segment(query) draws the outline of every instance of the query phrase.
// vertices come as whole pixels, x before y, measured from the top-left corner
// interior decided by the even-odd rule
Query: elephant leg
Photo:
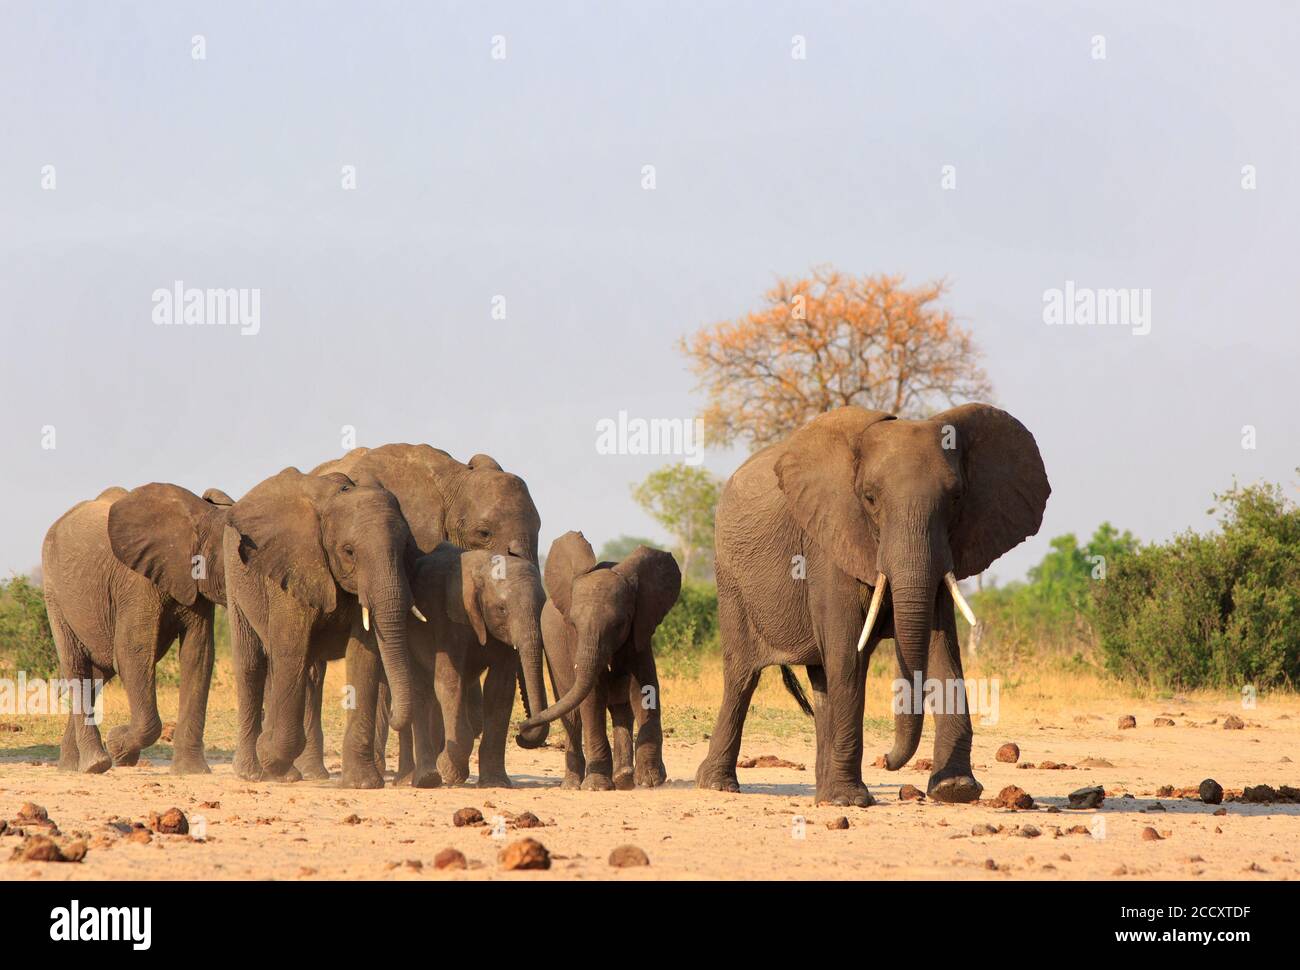
[[[464,656],[459,652],[440,648],[435,655],[433,681],[436,707],[439,715],[439,723],[430,725],[432,745],[437,752],[437,768],[444,782],[452,784],[464,784],[470,775],[469,765],[473,742],[473,734],[464,706],[464,686],[468,680]]]
[[[600,676],[591,691],[579,707],[583,738],[583,749],[586,765],[586,773],[581,786],[582,790],[613,790],[613,759],[606,728],[606,712],[608,705],[608,692],[607,677]]]
[[[97,687],[87,691],[81,688],[86,683],[94,683],[93,668],[85,648],[68,625],[64,622],[56,607],[49,608],[51,629],[59,658],[62,678],[80,692],[81,701],[72,706],[61,746],[59,769],[97,774],[107,771],[112,765],[112,759],[104,746],[94,717],[93,702],[98,693]],[[85,700],[89,694],[91,709],[85,710]]]
[[[391,710],[391,698],[386,680],[381,678],[378,685],[376,706],[374,716],[374,733],[373,746],[376,770],[382,775],[387,771],[386,760],[386,753],[389,731],[389,717]]]
[[[610,732],[613,768],[613,780],[615,788],[619,790],[630,790],[635,788],[633,734],[635,723],[632,707],[627,697],[627,691],[612,690],[608,710],[611,728]]]
[[[857,631],[853,630],[854,618],[837,613],[831,617],[821,632],[826,683],[826,713],[818,722],[818,748],[824,747],[823,769],[817,780],[816,802],[837,805],[869,806],[873,800],[861,777],[866,660],[855,648]]]
[[[323,708],[326,660],[317,660],[311,664],[307,672],[306,685],[307,694],[304,709],[304,731],[306,746],[303,752],[295,761],[294,766],[304,779],[327,780],[331,777],[324,763]]]
[[[412,767],[405,775],[399,774],[399,778],[408,778],[412,786],[418,788],[429,788],[441,786],[442,779],[436,765],[438,750],[433,747],[432,726],[432,709],[434,705],[434,682],[433,659],[426,654],[416,653],[412,658],[412,681],[411,694],[412,702],[411,725],[403,734],[409,738],[408,743],[411,749]]]
[[[398,765],[396,773],[396,778],[405,779],[409,777],[414,769],[416,761],[413,746],[413,729],[409,726],[398,733]],[[429,712],[427,703],[426,708],[422,716],[427,719]]]
[[[204,736],[207,706],[214,662],[213,607],[209,604],[201,612],[197,612],[182,629],[180,640],[180,697],[178,715],[173,738],[172,772],[180,774],[203,774],[211,772],[204,755]]]
[[[265,655],[260,638],[238,607],[232,606],[229,611],[232,657],[234,664],[237,696],[238,724],[234,771],[239,778],[252,781],[261,780],[263,773],[256,752],[256,743],[262,729],[264,693],[267,668]]]
[[[116,766],[134,766],[138,761],[141,751],[155,742],[161,736],[162,724],[157,708],[156,687],[156,663],[161,654],[158,648],[161,635],[157,613],[151,612],[134,618],[119,611],[114,637],[114,658],[117,671],[128,697],[130,708],[130,722],[116,727],[109,732],[106,746]]]
[[[586,764],[582,743],[582,726],[580,710],[576,709],[560,719],[566,733],[565,774],[561,787],[565,789],[580,789],[585,774]]]
[[[717,719],[710,740],[709,752],[696,771],[696,785],[700,788],[732,792],[740,791],[736,770],[745,718],[754,691],[758,683],[763,663],[756,659],[756,652],[764,643],[745,613],[743,604],[734,590],[736,585],[725,569],[719,568],[719,632],[723,648],[723,671],[724,689]]]
[[[977,800],[983,788],[974,777],[971,764],[972,730],[956,628],[953,603],[946,601],[939,606],[937,627],[932,633],[929,650],[929,674],[943,685],[942,698],[935,716],[935,736],[932,774],[929,779],[928,795],[936,801],[949,802],[969,802]]]
[[[464,704],[473,738],[477,738],[482,735],[484,727],[484,709],[483,688],[478,676],[474,676],[467,681],[464,687]]]
[[[505,769],[504,754],[509,728],[510,716],[514,706],[518,662],[513,649],[490,640],[485,648],[489,653],[487,676],[481,692],[482,734],[479,744],[478,767],[478,787],[513,787]]]
[[[815,768],[815,780],[825,777],[827,757],[827,742],[830,736],[830,730],[828,722],[829,703],[825,670],[821,665],[812,664],[806,667],[812,691],[811,702],[814,710],[816,763]]]
[[[659,683],[653,653],[639,651],[633,662],[633,668],[629,686],[629,700],[636,722],[634,782],[643,787],[658,787],[668,779],[662,756],[663,741]]]
[[[312,662],[310,657],[311,619],[294,611],[283,610],[279,615],[272,611],[270,637],[275,656],[268,667],[266,724],[256,743],[257,757],[266,775],[277,780],[293,780],[293,763],[306,747],[304,728],[308,670]]]
[[[342,788],[378,789],[384,787],[384,779],[376,764],[376,755],[373,747],[376,730],[376,712],[380,709],[380,686],[382,678],[382,662],[376,646],[353,635],[348,641],[345,660],[347,680],[355,692],[355,704],[348,714],[342,753]]]

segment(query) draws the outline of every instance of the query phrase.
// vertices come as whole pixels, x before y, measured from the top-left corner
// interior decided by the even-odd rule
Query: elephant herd
[[[305,473],[291,467],[259,483],[238,501],[213,488],[200,496],[172,483],[109,489],[69,510],[47,532],[41,556],[47,609],[64,679],[84,682],[120,676],[130,705],[130,720],[101,737],[95,718],[71,713],[61,747],[60,768],[95,773],[135,762],[163,731],[156,700],[156,665],[179,636],[180,704],[173,739],[175,772],[207,772],[203,738],[214,659],[214,609],[221,604],[228,612],[238,711],[234,772],[244,779],[327,778],[321,715],[325,663],[346,657],[349,708],[342,746],[342,785],[370,789],[383,786],[383,745],[389,727],[399,734],[398,778],[420,788],[467,780],[472,742],[479,736],[479,785],[507,785],[505,749],[518,679],[529,716],[516,737],[522,747],[541,746],[551,721],[562,718],[570,741],[566,785],[597,790],[663,783],[660,712],[650,636],[679,596],[681,576],[670,554],[641,546],[621,563],[598,563],[582,533],[570,532],[555,541],[543,580],[537,564],[540,517],[523,480],[482,453],[463,463],[428,445],[393,444],[354,451]],[[559,698],[549,707],[543,677],[544,656]],[[612,753],[605,732],[605,708],[615,724]],[[637,722],[635,747],[627,732]]]
[[[257,485],[237,502],[215,489],[198,496],[173,484],[109,489],[60,517],[46,536],[42,559],[50,620],[65,678],[121,677],[131,706],[130,722],[109,732],[106,747],[90,719],[69,718],[59,766],[93,773],[134,762],[162,731],[155,698],[155,664],[179,636],[181,682],[173,770],[206,772],[202,737],[213,662],[213,607],[228,610],[240,719],[234,769],[241,778],[325,778],[321,710],[325,662],[346,657],[348,686],[354,693],[342,747],[342,785],[365,788],[383,786],[383,748],[390,727],[399,737],[398,779],[422,787],[466,781],[476,736],[480,785],[509,785],[504,759],[516,681],[521,683],[526,714],[515,740],[525,748],[543,744],[550,721],[561,719],[567,733],[564,786],[595,790],[661,785],[666,780],[652,634],[680,595],[681,575],[671,554],[641,546],[620,563],[601,563],[578,531],[559,537],[538,572],[539,516],[524,481],[482,453],[463,463],[425,444],[358,448],[305,474],[291,467]],[[701,788],[738,792],[736,766],[746,712],[763,667],[780,665],[786,685],[816,724],[816,799],[834,805],[870,805],[862,775],[865,678],[869,659],[882,638],[894,639],[900,685],[958,685],[956,704],[895,704],[894,741],[883,767],[897,771],[917,752],[925,710],[935,718],[934,758],[927,793],[938,802],[978,799],[955,613],[975,620],[957,585],[1039,530],[1051,487],[1034,436],[1012,415],[986,404],[966,404],[919,421],[848,405],[817,416],[784,440],[752,455],[726,483],[715,514],[716,569],[724,686],[717,721],[695,782]],[[810,704],[790,666],[804,665],[813,694]],[[543,664],[557,699],[548,706]]]

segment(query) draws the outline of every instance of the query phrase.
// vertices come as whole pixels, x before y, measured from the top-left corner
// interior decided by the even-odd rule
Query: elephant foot
[[[468,764],[455,763],[445,752],[437,758],[437,770],[444,784],[455,785],[464,784],[469,776]]]
[[[729,768],[723,768],[711,765],[708,761],[701,764],[696,774],[696,788],[735,793],[740,792],[740,786],[733,766]]]
[[[828,782],[825,786],[818,785],[815,801],[817,805],[868,807],[876,803],[866,786],[859,781],[844,781]]]
[[[621,791],[634,790],[636,786],[633,770],[625,768],[615,773],[613,780],[614,788]]]
[[[330,773],[321,762],[304,765],[296,763],[294,767],[299,772],[301,779],[320,781],[328,781],[331,777]]]
[[[937,782],[932,782],[928,789],[928,797],[935,801],[946,803],[969,803],[978,799],[983,790],[982,785],[969,775],[959,775],[954,777],[949,777]]]
[[[505,772],[489,771],[485,773],[481,767],[477,783],[477,787],[482,788],[513,788],[513,784],[511,780]]]
[[[412,787],[424,789],[441,787],[442,783],[442,777],[436,768],[425,766],[416,766],[410,775],[409,782]]]
[[[666,767],[661,762],[656,764],[643,764],[636,767],[634,775],[635,784],[640,787],[658,787],[667,781]]]
[[[581,775],[571,772],[567,772],[561,784],[560,788],[566,790],[577,790],[581,788],[582,783],[582,779]]]
[[[365,762],[358,766],[345,765],[339,782],[340,787],[354,789],[380,789],[384,787],[384,779],[374,767],[373,762]]]
[[[581,790],[592,791],[603,791],[614,790],[615,786],[613,781],[608,775],[596,773],[588,773],[581,785]]]
[[[233,767],[234,773],[240,780],[255,782],[263,780],[264,774],[262,767],[254,758],[244,758],[236,757]]]
[[[76,754],[75,760],[71,759],[65,764],[64,758],[60,758],[59,767],[64,770],[77,771],[88,774],[100,774],[109,770],[114,764],[113,760],[106,750],[100,749],[96,751],[92,749]]]
[[[295,783],[303,780],[303,776],[300,770],[295,766],[291,765],[280,774],[271,775],[271,779],[280,783]]]
[[[171,773],[176,774],[209,774],[211,770],[202,752],[185,752],[175,751],[171,764]]]

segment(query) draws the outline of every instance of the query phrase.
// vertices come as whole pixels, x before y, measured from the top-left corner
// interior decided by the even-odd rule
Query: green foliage
[[[1015,582],[1003,587],[983,590],[970,599],[981,624],[979,648],[981,658],[993,666],[1013,666],[1022,659],[1043,657],[1045,653],[1078,665],[1094,646],[1094,596],[1115,563],[1134,553],[1139,543],[1127,530],[1121,533],[1108,522],[1103,522],[1083,547],[1072,532],[1051,539],[1051,551],[1028,574],[1028,582]]]
[[[46,611],[42,589],[23,576],[15,576],[6,581],[0,580],[0,668],[10,675],[16,675],[18,671],[25,671],[29,677],[49,678],[58,674],[59,662]]]
[[[717,619],[717,587],[710,583],[685,581],[677,602],[665,617],[653,636],[653,647],[657,665],[663,673],[679,676],[693,676],[699,673],[701,657],[719,650]]]
[[[633,497],[674,539],[677,555],[684,577],[699,579],[710,578],[712,571],[711,560],[714,536],[714,515],[722,484],[705,469],[680,463],[653,471],[641,484],[633,488]]]
[[[597,554],[597,561],[618,562],[625,558],[639,546],[644,545],[652,548],[656,547],[656,543],[649,539],[625,535],[621,535],[616,538],[606,541],[602,546]]]
[[[1187,531],[1165,544],[1142,547],[1136,555],[1120,561],[1102,586],[1096,602],[1096,623],[1107,670],[1166,688],[1295,686],[1300,680],[1300,510],[1277,485],[1235,487],[1215,499],[1221,515],[1219,532],[1201,536]]]

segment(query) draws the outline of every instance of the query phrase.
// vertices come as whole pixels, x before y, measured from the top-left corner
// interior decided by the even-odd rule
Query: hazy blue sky
[[[681,334],[753,308],[774,278],[822,265],[951,281],[947,305],[977,334],[999,402],[1036,433],[1054,489],[1041,533],[992,568],[1011,579],[1043,555],[1049,536],[1110,520],[1148,540],[1206,525],[1211,493],[1238,479],[1296,482],[1300,345],[1295,306],[1300,167],[1300,17],[1293,3],[453,3],[4,3],[0,9],[0,436],[0,571],[35,566],[44,530],[69,506],[109,485],[167,481],[240,493],[290,463],[305,468],[340,452],[340,426],[355,425],[360,443],[428,441],[463,459],[484,450],[527,478],[543,519],[542,544],[575,527],[597,543],[623,532],[663,537],[631,500],[628,487],[666,459],[595,454],[595,421],[606,416],[690,416],[703,403],[675,345]],[[1152,331],[1045,326],[1042,293],[1070,279],[1080,286],[1150,288]],[[261,289],[261,332],[153,325],[151,294],[173,284]],[[706,465],[726,477],[742,456],[710,451]],[[356,165],[357,189],[341,190],[341,166]],[[942,166],[956,165],[957,190],[941,189]],[[807,60],[791,59],[794,34],[806,36]],[[1242,190],[1242,166],[1256,166],[1257,189]],[[506,296],[507,320],[490,318],[495,294]],[[492,36],[506,37],[506,60],[491,59]],[[640,187],[645,164],[656,166],[657,189]],[[1242,449],[1242,426],[1256,427],[1257,448]],[[191,58],[193,35],[206,38],[206,60]],[[55,166],[56,189],[41,188],[44,165]],[[56,427],[56,449],[41,448],[45,425]],[[1106,59],[1093,59],[1093,35],[1105,36]]]

